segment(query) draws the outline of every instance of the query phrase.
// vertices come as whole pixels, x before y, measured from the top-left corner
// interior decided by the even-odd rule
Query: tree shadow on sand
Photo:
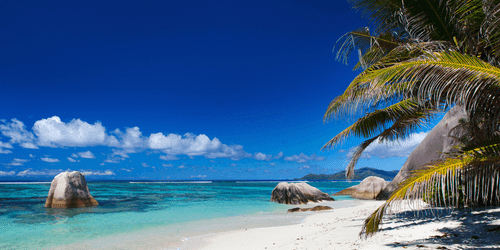
[[[428,249],[431,245],[433,249],[486,249],[484,248],[493,249],[500,246],[500,208],[497,207],[493,208],[486,208],[473,210],[467,209],[454,210],[440,209],[429,209],[416,212],[411,211],[394,214],[387,218],[386,223],[396,222],[394,227],[384,227],[379,233],[389,232],[397,229],[419,225],[424,225],[436,222],[453,222],[453,225],[438,230],[436,234],[428,238],[405,242],[396,242],[385,245],[396,248],[407,247]]]

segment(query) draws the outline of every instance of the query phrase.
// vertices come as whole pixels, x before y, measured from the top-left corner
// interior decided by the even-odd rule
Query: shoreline
[[[487,230],[500,225],[500,208],[488,208],[471,212],[434,209],[425,215],[416,216],[415,211],[403,212],[393,215],[386,215],[378,233],[366,239],[361,239],[359,235],[364,221],[372,212],[385,202],[384,201],[362,200],[356,200],[356,207],[338,208],[331,210],[315,212],[305,218],[303,222],[299,224],[285,226],[253,228],[242,230],[236,230],[219,233],[213,233],[192,237],[186,240],[180,250],[195,250],[268,249],[278,249],[282,250],[299,249],[317,250],[324,249],[367,249],[392,249],[401,247],[407,249],[500,249],[500,232],[491,232]]]
[[[300,224],[308,217],[314,215],[315,212],[287,213],[285,209],[281,211],[248,214],[176,223],[165,226],[160,226],[132,232],[123,233],[81,241],[69,244],[51,247],[49,249],[59,250],[74,249],[125,249],[176,250],[181,249],[198,237],[202,237],[210,235],[222,234],[228,232],[257,229],[258,228],[277,228]],[[334,210],[349,207],[356,207],[357,201],[353,199],[345,199],[337,201],[327,201],[297,205],[287,205],[286,209],[297,207],[306,208],[321,205],[331,206]]]

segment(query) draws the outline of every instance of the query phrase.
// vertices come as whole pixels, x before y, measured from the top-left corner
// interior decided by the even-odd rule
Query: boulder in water
[[[271,201],[279,203],[290,204],[305,204],[309,202],[327,201],[331,201],[335,200],[327,194],[314,187],[311,186],[306,183],[293,183],[281,182],[273,189],[271,197]]]
[[[375,199],[380,192],[387,186],[388,182],[387,182],[382,178],[374,176],[371,176],[366,178],[359,184],[358,184],[354,192],[351,196],[353,198],[370,200],[371,199]]]
[[[75,171],[73,172],[63,172],[57,175],[52,181],[46,202],[44,207],[51,208],[71,208],[82,207],[97,206],[98,202],[93,198],[89,191],[84,175],[81,172]]]

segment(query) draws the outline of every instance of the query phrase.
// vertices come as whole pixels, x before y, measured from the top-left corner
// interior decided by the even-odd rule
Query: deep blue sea
[[[100,206],[88,208],[61,209],[43,208],[51,183],[0,183],[0,249],[182,249],[182,243],[192,236],[215,232],[258,227],[287,225],[299,223],[312,212],[300,213],[287,213],[288,209],[297,206],[278,204],[270,201],[271,192],[278,182],[227,182],[92,182],[88,183],[90,192],[98,202]],[[325,193],[332,194],[360,182],[308,182]],[[337,205],[343,207],[351,205],[348,201],[338,201]]]

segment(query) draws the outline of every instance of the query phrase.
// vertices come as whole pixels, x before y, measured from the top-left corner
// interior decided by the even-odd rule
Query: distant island
[[[389,181],[395,177],[399,171],[398,170],[388,171],[364,167],[366,168],[356,169],[355,174],[353,180],[362,180],[367,177],[372,176],[377,176]],[[320,175],[313,174],[309,174],[301,178],[295,178],[294,180],[304,181],[323,180],[346,180],[345,174],[345,170],[334,174],[318,174]]]

